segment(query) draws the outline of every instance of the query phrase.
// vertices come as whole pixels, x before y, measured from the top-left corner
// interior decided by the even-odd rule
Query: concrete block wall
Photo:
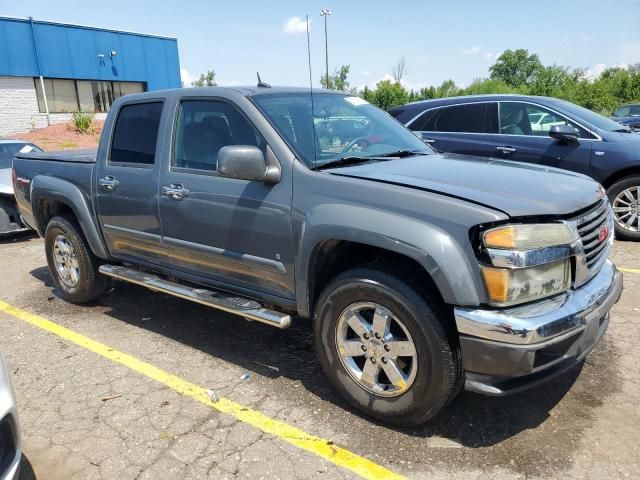
[[[39,112],[34,81],[33,77],[0,77],[0,137],[6,137],[16,133],[26,132],[38,128],[47,127],[47,115]],[[65,123],[71,120],[73,114],[65,113],[52,113],[50,117],[50,123]],[[96,114],[94,118],[103,121],[107,114]]]

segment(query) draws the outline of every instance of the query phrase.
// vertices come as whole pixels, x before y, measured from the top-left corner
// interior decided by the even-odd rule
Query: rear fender
[[[40,210],[42,200],[55,200],[68,206],[73,212],[93,253],[100,258],[108,260],[109,256],[95,219],[94,211],[85,195],[77,186],[70,182],[59,178],[42,175],[38,175],[32,179],[30,197],[32,210],[37,223],[38,232],[43,236],[47,226],[42,224],[43,214]]]

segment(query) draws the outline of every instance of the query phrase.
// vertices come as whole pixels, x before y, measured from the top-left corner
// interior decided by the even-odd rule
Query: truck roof
[[[299,87],[277,86],[268,87],[248,86],[227,86],[225,87],[217,86],[215,87],[194,87],[175,89],[159,90],[147,92],[139,94],[135,94],[137,98],[153,97],[159,94],[169,95],[172,93],[180,91],[197,91],[202,93],[206,96],[209,95],[214,96],[226,91],[234,91],[246,96],[274,94],[291,94],[310,93],[310,87]],[[350,93],[346,92],[317,88],[312,88],[313,94],[328,94],[347,95]]]

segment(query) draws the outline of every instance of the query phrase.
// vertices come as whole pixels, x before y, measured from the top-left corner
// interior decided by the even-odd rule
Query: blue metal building
[[[100,115],[107,112],[113,100],[124,94],[168,88],[180,87],[180,75],[177,40],[173,38],[25,19],[0,17],[0,136],[45,125],[49,122],[66,121],[72,112],[85,111]]]

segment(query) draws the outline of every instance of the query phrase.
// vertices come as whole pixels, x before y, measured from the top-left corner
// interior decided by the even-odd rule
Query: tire
[[[454,333],[446,327],[447,314],[440,301],[420,293],[410,286],[388,267],[379,265],[356,268],[340,274],[321,293],[315,309],[314,322],[315,340],[321,366],[332,384],[350,404],[367,415],[393,425],[416,425],[424,423],[439,413],[457,394],[462,386],[463,372],[459,347]],[[372,336],[367,341],[348,325],[347,342],[343,343],[345,318],[351,318],[349,312],[362,308],[359,314],[361,319],[372,314],[365,309],[373,304],[376,312],[381,307],[391,313],[393,336],[412,338],[417,358],[398,357],[392,370],[403,363],[405,379],[396,383],[386,374],[389,360],[383,365],[385,350],[381,351]],[[379,384],[397,383],[400,387],[384,385],[385,390],[365,385],[357,377],[357,369],[361,369],[363,376],[371,357],[377,357],[375,362],[385,374],[376,376]],[[362,343],[368,342],[365,357],[344,358],[337,344],[346,345],[351,340]],[[415,365],[416,369],[413,373],[409,365]],[[404,330],[398,328],[398,320]],[[410,271],[404,278],[410,278]]]
[[[78,224],[72,216],[63,215],[52,218],[48,224],[45,233],[45,246],[47,261],[50,273],[56,286],[62,293],[63,300],[80,304],[91,302],[102,296],[107,290],[109,283],[108,278],[97,271],[101,262],[91,251]]]
[[[622,208],[629,208],[629,215],[624,215],[628,212],[617,212],[614,209],[614,226],[616,238],[621,240],[636,241],[640,241],[640,175],[633,175],[624,178],[616,182],[609,188],[607,193],[611,204],[615,209]],[[632,216],[634,219],[629,227],[622,224],[627,222]],[[626,192],[634,198],[632,201],[624,192]]]

